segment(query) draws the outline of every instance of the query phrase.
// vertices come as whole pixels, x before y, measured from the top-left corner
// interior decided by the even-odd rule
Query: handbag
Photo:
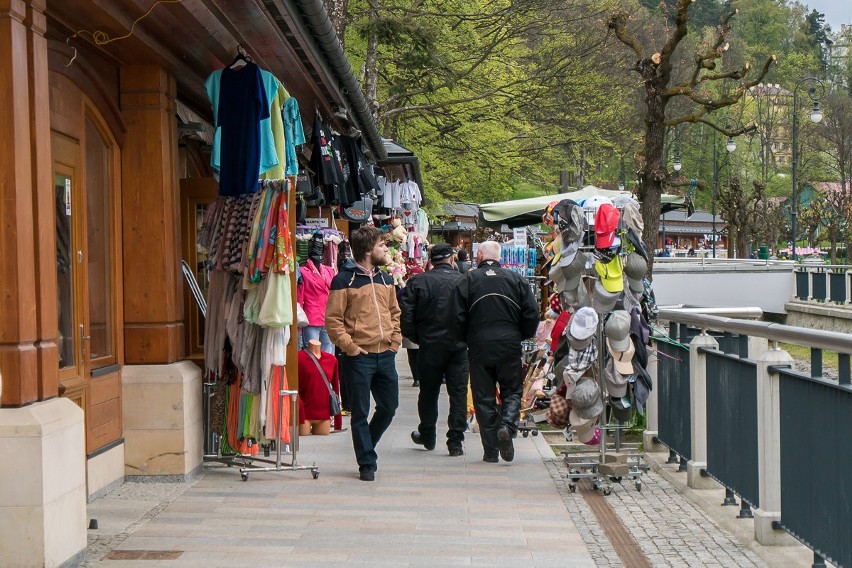
[[[338,416],[342,411],[340,400],[338,396],[334,391],[326,375],[319,362],[311,352],[306,350],[306,352],[316,366],[330,394],[330,416]]]
[[[309,321],[303,307],[300,303],[296,303],[297,320],[297,324],[298,328],[303,328],[309,326]]]

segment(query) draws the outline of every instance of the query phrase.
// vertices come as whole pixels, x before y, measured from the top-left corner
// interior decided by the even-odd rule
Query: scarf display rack
[[[207,251],[211,283],[206,300],[205,332],[204,435],[203,462],[239,466],[241,477],[246,482],[249,472],[310,470],[315,480],[319,475],[318,466],[299,466],[296,457],[298,446],[297,391],[289,388],[285,369],[287,347],[293,322],[293,304],[292,275],[295,271],[295,259],[289,222],[292,197],[288,179],[259,181],[257,193],[234,196],[221,196],[207,209],[198,240],[199,246]],[[282,454],[291,454],[291,463],[282,463]],[[272,467],[257,467],[256,462],[268,464]],[[275,459],[268,458],[274,449]]]

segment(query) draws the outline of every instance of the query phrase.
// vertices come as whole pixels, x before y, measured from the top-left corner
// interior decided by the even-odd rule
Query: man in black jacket
[[[463,456],[464,432],[466,428],[468,371],[467,351],[464,343],[449,337],[446,327],[446,315],[454,285],[462,276],[453,267],[453,248],[445,242],[434,246],[430,252],[431,270],[414,276],[408,282],[401,296],[401,328],[403,336],[419,345],[421,354],[418,358],[418,377],[420,384],[418,407],[420,422],[417,430],[411,433],[412,442],[431,450],[435,448],[437,435],[438,399],[443,378],[445,380],[450,402],[448,421],[447,446],[451,456]]]
[[[498,453],[506,462],[514,459],[513,439],[517,432],[523,386],[521,341],[534,335],[539,322],[540,314],[529,285],[520,275],[500,267],[500,243],[489,241],[480,245],[477,254],[477,268],[464,275],[454,288],[448,322],[451,335],[465,341],[468,346],[471,385],[476,415],[484,450],[484,462],[498,462]],[[499,385],[502,410],[498,416],[496,400],[497,385]]]

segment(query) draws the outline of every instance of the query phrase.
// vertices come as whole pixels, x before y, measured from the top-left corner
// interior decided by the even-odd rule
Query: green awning
[[[578,200],[596,196],[612,198],[621,195],[632,196],[631,192],[625,191],[600,189],[594,186],[586,186],[582,190],[566,193],[517,200],[483,204],[479,206],[481,224],[493,226],[505,223],[511,227],[518,227],[536,224],[541,222],[541,218],[550,203],[565,199]],[[662,194],[662,213],[669,211],[686,207],[685,198],[681,196]]]

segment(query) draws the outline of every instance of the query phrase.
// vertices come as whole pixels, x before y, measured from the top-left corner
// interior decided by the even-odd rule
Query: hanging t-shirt
[[[383,196],[383,207],[390,209],[397,209],[401,208],[401,203],[400,199],[401,191],[400,182],[396,181],[386,184]]]
[[[316,173],[318,183],[323,186],[331,186],[338,182],[338,174],[336,170],[337,165],[333,155],[333,151],[331,145],[331,136],[322,122],[319,116],[315,115],[313,123],[311,169]]]
[[[267,110],[266,118],[262,119],[259,126],[260,132],[260,156],[258,168],[258,175],[267,171],[279,164],[279,156],[275,146],[270,110],[277,95],[280,83],[272,73],[261,69],[260,78],[266,102]],[[211,158],[211,167],[220,172],[222,155],[221,142],[221,126],[217,121],[221,95],[221,77],[225,69],[213,71],[204,83],[208,97],[212,104],[215,124],[213,148]],[[253,62],[242,68],[236,69],[225,68],[231,71],[238,71],[250,65],[257,67]]]
[[[286,175],[289,176],[297,175],[299,166],[296,153],[296,146],[302,145],[306,143],[298,102],[294,97],[290,97],[285,101],[282,113],[286,143]]]
[[[214,106],[214,115],[217,129],[221,129],[220,138],[219,191],[220,195],[233,196],[257,191],[261,157],[261,143],[260,121],[269,118],[270,102],[267,98],[260,70],[254,63],[249,62],[239,69],[226,68],[220,71],[219,81],[214,80],[215,71],[207,80],[208,94]],[[214,88],[218,83],[218,91]]]

